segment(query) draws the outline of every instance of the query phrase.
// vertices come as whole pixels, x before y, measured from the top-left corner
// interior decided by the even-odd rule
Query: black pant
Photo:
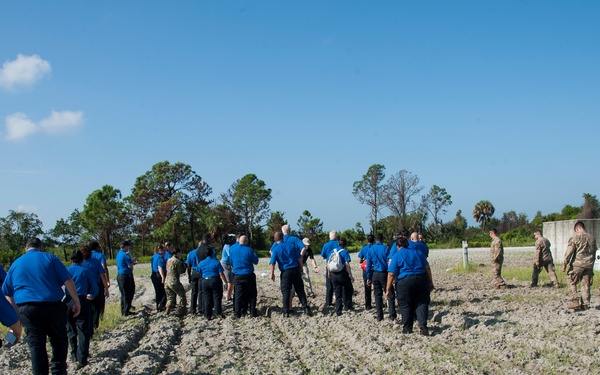
[[[99,322],[104,312],[105,302],[105,292],[104,285],[101,280],[98,285],[99,289],[98,293],[91,302],[92,318],[92,331],[99,326]]]
[[[283,314],[289,313],[290,307],[290,297],[292,286],[299,298],[300,302],[304,307],[308,307],[306,295],[304,288],[304,284],[302,278],[302,274],[298,268],[294,268],[281,271],[280,286],[281,290],[283,299]]]
[[[125,274],[118,274],[117,279],[118,284],[121,295],[121,314],[125,316],[130,312],[135,291],[135,285],[133,275]]]
[[[367,309],[371,309],[372,307],[372,287],[368,285],[367,284],[366,272],[364,269],[362,272],[363,276],[363,280],[365,297],[365,308]]]
[[[237,318],[241,317],[242,313],[247,312],[248,304],[250,307],[250,311],[252,315],[256,315],[257,290],[256,281],[256,277],[255,273],[245,274],[246,275],[235,274],[234,279],[234,316]]]
[[[202,295],[203,291],[202,284],[202,272],[192,271],[191,278],[191,288],[190,309],[193,314],[197,312],[201,314],[203,313],[203,299]]]
[[[402,317],[403,327],[403,333],[408,333],[412,332],[414,319],[417,319],[419,326],[427,327],[428,308],[430,301],[430,285],[429,280],[426,274],[420,274],[418,275],[410,275],[401,279],[396,282],[396,292],[398,301],[398,305]]]
[[[67,325],[68,337],[70,344],[71,351],[71,356],[76,359],[80,365],[86,365],[88,361],[90,341],[93,329],[93,317],[91,304],[86,298],[86,296],[79,296],[80,304],[81,305],[80,314],[74,318],[72,310],[73,302],[71,299],[67,304],[68,309],[67,314]]]
[[[52,302],[50,303],[27,303],[19,305],[19,315],[26,332],[26,338],[30,351],[33,374],[48,374],[49,370],[48,357],[46,350],[46,338],[49,337],[52,349],[51,366],[50,370],[52,374],[66,374],[67,370],[67,362],[68,342],[66,325],[67,321],[67,309],[65,304],[61,302]]]
[[[336,313],[339,315],[342,313],[342,301],[347,310],[353,308],[352,298],[354,290],[350,276],[345,268],[340,272],[331,272],[331,279],[336,299],[335,308]]]
[[[160,273],[156,272],[152,272],[151,279],[154,287],[155,293],[155,301],[157,310],[163,309],[166,305],[166,294],[164,286]]]
[[[203,300],[204,314],[207,319],[212,319],[212,314],[213,308],[215,308],[215,313],[217,316],[222,314],[222,306],[223,286],[220,277],[216,276],[217,277],[204,278],[202,281],[202,292]]]
[[[372,278],[372,287],[374,291],[375,300],[375,304],[378,318],[381,319],[383,318],[383,295],[384,297],[387,281],[387,272],[373,271]]]

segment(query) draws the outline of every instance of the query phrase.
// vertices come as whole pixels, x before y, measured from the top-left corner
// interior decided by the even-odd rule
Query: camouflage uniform
[[[549,240],[541,236],[536,240],[535,247],[535,261],[533,265],[533,270],[531,286],[537,286],[539,274],[541,273],[542,269],[545,269],[549,276],[555,287],[559,287],[559,285],[555,271],[552,254],[550,249],[551,245]],[[536,265],[539,264],[539,267]]]
[[[180,276],[186,271],[186,264],[177,257],[173,256],[166,263],[167,274],[165,282],[165,288],[167,299],[167,313],[171,311],[175,307],[177,294],[180,298],[180,307],[184,312],[187,307],[187,301],[184,287],[180,281]]]
[[[503,257],[504,251],[501,239],[498,237],[494,237],[491,243],[490,256],[491,254],[492,269],[493,277],[496,288],[505,288],[506,284],[504,280],[501,275],[501,271],[503,262]]]
[[[585,232],[577,232],[574,236],[569,239],[568,245],[565,254],[564,263],[564,267],[568,267],[567,280],[571,295],[572,303],[568,308],[589,308],[591,298],[590,291],[590,287],[593,281],[593,270],[595,258],[596,246],[596,242],[593,236]],[[581,300],[577,291],[577,284],[581,281]]]

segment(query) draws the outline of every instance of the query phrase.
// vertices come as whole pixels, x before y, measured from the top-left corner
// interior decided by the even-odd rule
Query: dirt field
[[[358,295],[354,297],[356,309],[339,317],[321,312],[325,291],[323,274],[311,274],[317,297],[309,300],[315,312],[313,317],[304,316],[295,299],[297,314],[285,320],[280,314],[281,298],[278,283],[260,275],[268,269],[268,259],[261,259],[257,268],[260,317],[232,320],[231,305],[225,308],[226,318],[210,321],[194,316],[179,317],[156,313],[153,309],[154,291],[144,264],[135,269],[137,289],[134,304],[142,312],[128,320],[116,329],[93,337],[90,365],[76,373],[87,374],[250,374],[385,374],[402,372],[406,374],[499,374],[596,374],[600,373],[600,311],[598,291],[593,290],[591,310],[575,312],[565,310],[569,300],[567,288],[555,289],[548,287],[529,288],[529,282],[506,280],[512,287],[506,290],[492,289],[487,249],[470,249],[470,261],[482,271],[465,274],[447,272],[462,261],[462,250],[433,250],[429,257],[437,290],[432,293],[429,325],[432,336],[424,337],[417,334],[402,335],[400,322],[377,321],[372,310],[365,312],[362,279],[354,282]],[[27,345],[20,344],[10,350],[0,349],[0,369],[2,374],[29,374],[31,370]],[[506,249],[504,267],[530,267],[533,248]],[[119,295],[114,278],[112,294],[108,303],[118,303]],[[360,276],[359,269],[352,254],[354,276]],[[69,362],[70,373],[75,373],[74,363]],[[324,270],[324,261],[319,261],[319,268]]]

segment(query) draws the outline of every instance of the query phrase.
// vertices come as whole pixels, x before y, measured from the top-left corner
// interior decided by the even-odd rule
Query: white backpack
[[[334,272],[339,272],[343,270],[345,266],[344,261],[340,255],[342,249],[334,249],[334,250],[330,257],[328,262],[327,263],[327,267],[329,271]]]

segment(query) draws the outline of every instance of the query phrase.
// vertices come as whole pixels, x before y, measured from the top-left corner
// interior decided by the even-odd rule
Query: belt
[[[215,276],[211,277],[206,277],[204,278],[205,280],[219,278],[218,276]]]

